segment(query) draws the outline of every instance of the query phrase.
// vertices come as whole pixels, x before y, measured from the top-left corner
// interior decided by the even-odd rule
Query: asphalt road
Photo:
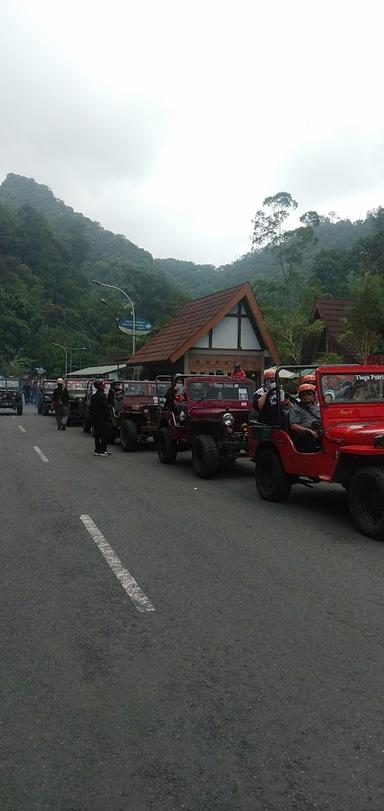
[[[338,811],[382,811],[384,805],[383,630],[384,590],[384,545],[362,537],[352,528],[342,488],[294,488],[289,502],[277,506],[262,502],[255,493],[252,463],[243,460],[211,482],[195,478],[188,453],[172,467],[161,466],[151,448],[125,455],[117,445],[109,458],[94,458],[92,439],[74,427],[58,433],[53,418],[44,418],[28,407],[22,418],[0,413],[1,523],[1,756],[0,811],[181,811],[300,811],[305,808]]]

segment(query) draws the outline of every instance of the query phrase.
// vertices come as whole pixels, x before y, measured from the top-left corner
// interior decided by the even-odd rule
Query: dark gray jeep
[[[18,415],[22,415],[23,411],[22,390],[22,384],[19,379],[9,378],[0,378],[0,409],[10,409],[17,412]]]

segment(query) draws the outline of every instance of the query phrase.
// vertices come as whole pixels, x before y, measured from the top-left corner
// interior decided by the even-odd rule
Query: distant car
[[[19,379],[11,378],[0,378],[0,409],[10,409],[17,412],[17,414],[21,416],[23,412],[22,389],[22,384]]]
[[[160,418],[157,448],[160,462],[164,464],[174,464],[178,453],[192,449],[192,461],[195,472],[201,478],[212,478],[217,472],[220,464],[235,461],[239,456],[248,457],[248,449],[246,429],[251,408],[254,383],[250,380],[240,380],[224,376],[192,376],[182,375],[185,391],[185,403],[175,404],[172,395]]]
[[[57,386],[57,380],[47,379],[40,382],[38,387],[37,400],[37,409],[39,414],[46,416],[53,412],[53,408],[52,399],[53,392]]]

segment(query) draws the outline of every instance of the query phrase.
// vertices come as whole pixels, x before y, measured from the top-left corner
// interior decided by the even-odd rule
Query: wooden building
[[[303,364],[309,365],[317,362],[319,358],[329,353],[337,353],[345,363],[355,363],[360,361],[353,349],[343,337],[346,331],[347,310],[351,303],[351,299],[318,298],[315,302],[311,316],[311,324],[316,320],[322,320],[324,328],[318,336],[311,336],[304,341],[301,354],[301,360]]]
[[[178,372],[188,374],[215,374],[219,370],[226,374],[233,371],[234,364],[238,362],[248,375],[254,375],[257,382],[261,379],[265,367],[279,363],[277,350],[264,322],[263,316],[248,282],[237,286],[214,293],[188,303],[173,317],[169,323],[132,356],[126,362],[128,367],[132,368],[136,377],[152,379],[158,374],[165,374]]]

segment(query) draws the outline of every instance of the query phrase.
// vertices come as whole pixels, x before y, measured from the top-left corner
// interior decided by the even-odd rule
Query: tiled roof
[[[270,335],[264,324],[263,318],[249,283],[248,282],[203,297],[186,304],[157,335],[150,340],[133,356],[128,361],[129,365],[166,361],[174,362],[180,357],[229,312],[243,297],[247,298],[249,305],[257,323],[262,338],[273,360],[278,361],[277,351]]]
[[[314,307],[314,315],[317,311],[319,317],[324,323],[329,332],[335,340],[339,340],[346,330],[346,321],[348,308],[351,304],[351,299],[342,299],[320,298],[316,300]]]
[[[343,357],[346,362],[351,363],[358,361],[359,359],[353,346],[343,337],[346,331],[346,322],[348,310],[351,303],[351,299],[318,298],[315,302],[312,313],[311,322],[318,318],[324,323],[324,331],[331,340],[331,348]],[[301,361],[304,363],[309,363],[316,360],[316,356],[323,353],[325,347],[321,347],[321,340],[320,336],[307,336],[303,343],[301,355]]]

